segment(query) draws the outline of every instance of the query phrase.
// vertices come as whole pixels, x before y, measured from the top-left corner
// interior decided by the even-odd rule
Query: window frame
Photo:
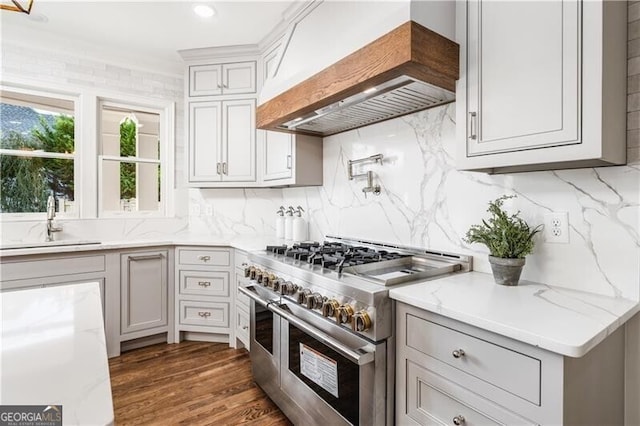
[[[75,92],[60,91],[43,88],[27,87],[0,82],[0,90],[20,94],[44,97],[58,99],[73,102],[74,126],[74,154],[47,152],[23,151],[0,148],[0,155],[7,155],[37,158],[72,159],[74,163],[74,213],[56,212],[56,217],[60,219],[78,219],[81,217],[83,197],[81,173],[82,173],[82,164],[83,153],[82,144],[79,143],[82,130],[79,118],[81,114],[81,97],[79,93]],[[4,221],[21,221],[42,220],[46,220],[46,212],[24,212],[20,213],[15,212],[11,213],[0,213],[0,218]]]
[[[97,158],[96,163],[98,178],[96,195],[98,205],[97,218],[160,218],[173,216],[173,196],[172,185],[174,176],[173,159],[173,127],[175,112],[175,108],[173,103],[168,104],[162,101],[154,102],[143,102],[124,99],[118,99],[99,97],[97,101],[97,127],[96,136]],[[102,186],[103,182],[103,169],[102,165],[104,161],[118,161],[122,163],[151,163],[158,164],[161,170],[160,195],[160,208],[156,211],[137,211],[132,212],[120,211],[104,211],[103,206]],[[109,155],[103,155],[102,125],[101,114],[103,106],[133,110],[159,115],[160,161],[137,157],[124,157]]]
[[[56,218],[63,221],[76,220],[119,218],[124,219],[163,218],[175,218],[175,156],[174,152],[176,140],[175,128],[176,124],[176,105],[174,101],[165,99],[124,94],[115,90],[103,90],[56,83],[54,90],[45,82],[15,77],[0,80],[0,89],[8,91],[70,100],[74,101],[74,187],[74,199],[76,206],[74,214],[56,213]],[[101,151],[101,143],[99,118],[101,101],[106,101],[140,109],[145,108],[155,111],[161,111],[159,124],[161,145],[160,151],[161,165],[161,192],[164,196],[164,211],[152,212],[123,212],[111,215],[101,215],[98,204],[101,197],[98,182],[99,162],[98,155]],[[35,213],[0,213],[0,224],[25,221],[45,223],[46,211]]]

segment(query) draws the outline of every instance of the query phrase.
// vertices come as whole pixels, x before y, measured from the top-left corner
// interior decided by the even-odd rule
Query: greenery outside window
[[[160,129],[162,111],[154,110],[138,106],[127,105],[103,101],[100,110],[101,154],[99,160],[100,216],[117,216],[134,212],[145,215],[158,215],[164,213],[164,200],[162,188],[162,175]]]
[[[69,216],[77,216],[78,212],[77,206],[76,181],[78,175],[76,158],[77,154],[75,120],[75,98],[37,92],[2,89],[0,94],[0,213],[22,216],[31,213],[41,213],[46,211],[46,201],[50,194],[55,195],[58,201],[56,210]]]

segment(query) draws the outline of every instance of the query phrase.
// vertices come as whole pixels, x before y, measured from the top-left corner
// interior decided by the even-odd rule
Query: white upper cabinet
[[[256,182],[256,146],[255,115],[255,99],[241,100],[194,102],[189,103],[189,129],[190,133],[189,142],[190,157],[189,166],[189,182],[197,186],[222,186],[214,184],[218,182],[228,187],[228,183],[241,182]]]
[[[236,182],[256,182],[256,158],[255,99],[245,100],[223,101],[222,148],[221,158],[222,164],[222,180]]]
[[[221,180],[220,163],[219,159],[221,155],[221,128],[222,106],[220,101],[214,101],[210,102],[193,102],[189,104],[189,129],[190,133],[189,138],[189,182],[213,182]]]
[[[579,116],[579,34],[578,28],[579,22],[578,5],[575,1],[519,2],[470,2],[468,6],[468,51],[469,65],[467,69],[469,123],[467,136],[469,140],[468,154],[472,155],[578,142]]]
[[[193,97],[202,96],[233,95],[236,94],[247,94],[256,92],[256,61],[234,63],[193,65],[189,67],[189,96]]]
[[[624,2],[561,0],[538,2],[476,0],[457,3],[458,41],[461,46],[461,76],[457,89],[457,135],[459,146],[459,169],[498,172],[555,169],[620,164],[625,162],[626,140],[625,124],[626,110],[626,7]]]
[[[323,184],[323,140],[319,137],[304,135],[296,135],[278,132],[270,132],[266,131],[264,139],[262,162],[262,177],[264,186],[318,186]]]
[[[292,174],[292,157],[293,141],[294,135],[286,133],[278,132],[265,131],[264,149],[263,178],[266,181],[291,178]]]

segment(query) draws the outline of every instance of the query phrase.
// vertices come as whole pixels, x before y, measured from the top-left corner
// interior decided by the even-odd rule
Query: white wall
[[[55,50],[17,43],[3,38],[1,48],[1,69],[2,81],[18,81],[44,88],[55,89],[61,87],[70,87],[80,92],[107,93],[111,96],[135,97],[174,101],[176,108],[175,143],[174,152],[176,170],[173,188],[176,204],[176,217],[169,219],[88,219],[59,221],[65,230],[56,238],[73,239],[98,239],[105,241],[129,238],[156,238],[187,231],[188,223],[186,217],[186,191],[179,188],[184,186],[184,173],[185,143],[184,139],[183,76],[143,69],[137,64],[130,65],[103,62],[83,56],[81,52],[70,50]],[[0,240],[4,243],[18,241],[44,241],[45,224],[43,220],[12,222],[0,222]],[[96,139],[84,138],[77,143],[96,144]]]

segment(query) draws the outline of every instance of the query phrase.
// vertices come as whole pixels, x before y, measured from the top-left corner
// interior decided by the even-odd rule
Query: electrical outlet
[[[196,217],[200,216],[200,205],[198,204],[191,204],[190,209],[190,214],[192,217]]]
[[[565,244],[569,243],[569,227],[568,212],[553,212],[545,214],[545,222],[544,227],[545,241],[549,243],[558,243]]]
[[[206,216],[210,216],[209,217],[213,216],[213,205],[209,203],[207,203],[206,206]]]

